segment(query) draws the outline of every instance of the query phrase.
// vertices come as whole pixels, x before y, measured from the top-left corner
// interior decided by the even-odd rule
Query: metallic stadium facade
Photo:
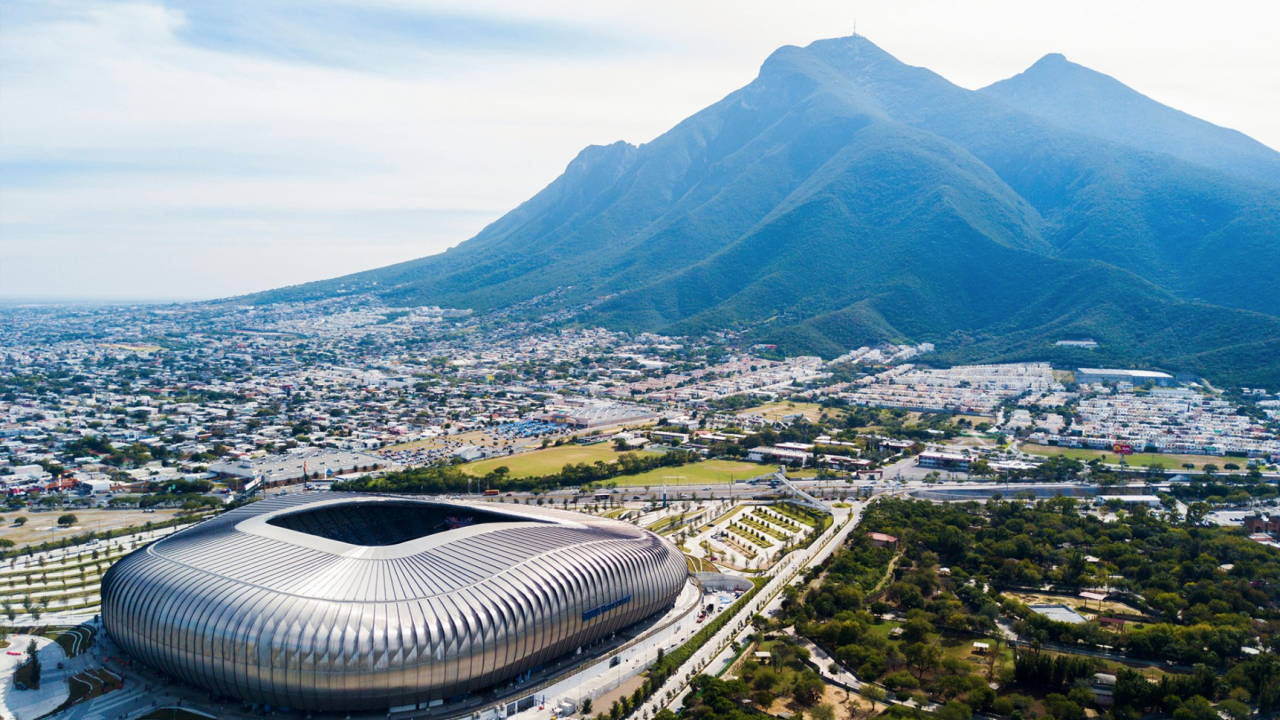
[[[540,508],[343,493],[285,495],[248,505],[153,543],[116,563],[102,580],[103,626],[122,649],[154,668],[212,692],[262,704],[308,710],[341,711],[372,710],[427,703],[495,685],[672,607],[687,579],[686,559],[668,540],[622,522]]]

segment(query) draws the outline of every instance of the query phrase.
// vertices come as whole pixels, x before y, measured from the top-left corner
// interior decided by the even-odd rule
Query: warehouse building
[[[1155,371],[1119,369],[1078,368],[1075,373],[1076,383],[1085,384],[1097,384],[1126,382],[1136,386],[1142,385],[1149,382],[1162,387],[1171,387],[1177,384],[1175,378],[1167,373]]]

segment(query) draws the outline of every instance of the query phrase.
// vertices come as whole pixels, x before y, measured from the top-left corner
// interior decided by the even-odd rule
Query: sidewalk
[[[69,698],[70,693],[67,678],[81,670],[83,663],[67,657],[61,646],[49,639],[30,635],[16,634],[9,637],[10,645],[0,657],[0,718],[7,720],[33,720],[54,710]],[[33,638],[37,644],[37,654],[41,663],[42,675],[40,688],[32,690],[19,690],[14,686],[13,676],[19,666],[26,661],[26,649]],[[9,655],[9,651],[20,652],[21,656]],[[65,664],[63,670],[56,669],[59,663]]]
[[[779,564],[765,574],[773,579],[735,616],[731,619],[704,645],[636,711],[639,717],[651,717],[666,706],[676,711],[680,707],[684,689],[693,677],[708,670],[719,660],[723,666],[726,653],[732,655],[731,643],[734,638],[740,637],[754,615],[781,601],[781,591],[786,585],[799,580],[800,571],[812,564],[819,563],[829,557],[857,525],[863,507],[863,503],[855,503],[849,511],[837,511],[832,526],[810,547],[786,555]]]

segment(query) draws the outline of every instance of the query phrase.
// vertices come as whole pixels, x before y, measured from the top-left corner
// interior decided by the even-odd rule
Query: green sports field
[[[480,477],[501,466],[506,466],[509,470],[509,477],[525,477],[547,475],[560,471],[564,465],[582,463],[592,464],[598,461],[614,462],[619,454],[608,442],[592,445],[566,445],[516,454],[510,456],[491,458],[462,465],[463,471]],[[651,454],[646,451],[640,451],[644,454]]]
[[[1216,456],[1181,454],[1147,453],[1136,453],[1126,457],[1125,462],[1131,466],[1146,467],[1156,463],[1160,464],[1167,470],[1181,470],[1186,463],[1194,464],[1196,470],[1202,469],[1205,464],[1214,464],[1220,470],[1228,463],[1233,463],[1243,468],[1247,465],[1248,459]],[[1102,458],[1103,462],[1113,464],[1118,463],[1120,456],[1113,452],[1082,448],[1071,448],[1024,443],[1019,446],[1026,453],[1045,456],[1061,455],[1086,462],[1098,457]]]
[[[752,463],[727,460],[708,460],[677,467],[658,468],[638,475],[618,477],[607,481],[621,487],[647,486],[655,488],[665,484],[670,486],[685,485],[698,489],[715,484],[724,484],[759,476],[771,471],[772,467]],[[678,475],[682,479],[666,479]]]

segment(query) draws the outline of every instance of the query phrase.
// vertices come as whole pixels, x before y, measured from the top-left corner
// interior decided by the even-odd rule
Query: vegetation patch
[[[568,444],[477,461],[460,465],[461,469],[468,474],[479,477],[487,475],[499,467],[508,467],[508,476],[512,478],[525,478],[552,474],[561,470],[564,466],[579,463],[593,464],[597,462],[612,463],[616,462],[622,454],[606,443],[591,445]],[[639,455],[649,455],[654,454],[640,450]]]
[[[1068,497],[1036,502],[940,503],[884,498],[870,506],[857,533],[824,566],[810,573],[818,582],[789,590],[779,617],[763,621],[763,630],[790,626],[819,645],[864,682],[879,682],[893,698],[940,705],[936,714],[948,720],[966,720],[977,712],[1000,717],[1084,720],[1087,712],[1105,713],[1114,720],[1128,720],[1163,711],[1178,720],[1248,719],[1251,709],[1266,715],[1280,708],[1280,664],[1274,657],[1280,620],[1280,555],[1246,538],[1243,529],[1203,525],[1194,519],[1162,517],[1135,507],[1123,521],[1102,518]],[[1081,623],[1061,622],[1031,609],[1029,602],[1048,599],[1076,608],[1092,603],[1097,617]],[[1099,704],[1093,685],[1098,672],[1115,675],[1114,705]],[[1143,612],[1152,621],[1119,623],[1101,618],[1125,610]],[[1101,604],[1076,597],[1084,589],[1101,589],[1110,596]],[[1002,620],[1019,635],[1019,646],[1011,648],[996,620]],[[871,532],[896,536],[897,543],[872,541]]]

